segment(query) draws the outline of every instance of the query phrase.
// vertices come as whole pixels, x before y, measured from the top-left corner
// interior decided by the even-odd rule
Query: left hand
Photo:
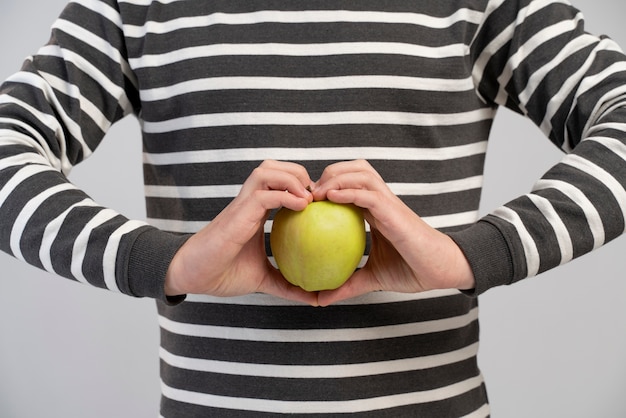
[[[431,227],[425,222],[392,192],[381,177],[366,160],[335,163],[327,167],[313,189],[314,200],[329,200],[339,203],[352,203],[364,209],[365,218],[370,225],[372,242],[369,260],[363,268],[355,272],[345,284],[336,290],[319,292],[318,303],[323,306],[370,292],[383,290],[408,293],[447,288],[470,289],[474,287],[474,277],[468,262],[461,250],[451,238]]]

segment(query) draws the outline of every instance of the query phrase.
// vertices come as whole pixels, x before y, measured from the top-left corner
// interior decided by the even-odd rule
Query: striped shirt
[[[373,293],[320,310],[260,294],[226,299],[190,294],[182,304],[166,300],[162,285],[170,259],[187,237],[204,226],[230,202],[252,170],[265,158],[302,163],[315,179],[330,162],[366,158],[401,199],[432,226],[449,234],[465,252],[477,279],[474,294],[530,277],[591,251],[623,233],[626,225],[626,59],[612,40],[586,34],[581,14],[566,2],[557,0],[362,1],[74,0],[54,25],[51,40],[1,86],[0,106],[0,250],[62,277],[134,296],[157,298],[161,337],[162,417],[321,415],[473,417],[489,416],[486,388],[476,360],[479,339],[477,299],[451,289],[417,294]],[[489,129],[500,105],[530,117],[551,141],[568,153],[535,184],[533,190],[479,219],[478,210]],[[147,222],[132,220],[95,202],[66,179],[68,172],[94,151],[112,124],[129,114],[138,118],[142,129]]]

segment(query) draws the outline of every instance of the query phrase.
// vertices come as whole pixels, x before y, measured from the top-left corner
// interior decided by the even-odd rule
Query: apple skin
[[[308,291],[332,290],[340,287],[355,271],[364,253],[366,242],[365,224],[361,209],[351,204],[340,204],[327,201],[311,202],[303,211],[293,211],[282,207],[275,216],[270,236],[270,244],[277,266],[287,281]]]

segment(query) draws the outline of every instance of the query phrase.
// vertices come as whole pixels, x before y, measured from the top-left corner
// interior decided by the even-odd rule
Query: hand
[[[364,215],[370,225],[372,242],[369,259],[365,266],[359,270],[338,290],[319,292],[318,301],[322,306],[370,292],[382,290],[408,293],[447,288],[470,289],[474,287],[474,277],[465,256],[451,238],[429,226],[391,191],[382,178],[367,161],[360,160],[334,164],[326,168],[318,182],[314,185],[313,194],[315,200],[327,199],[339,203],[352,203],[364,209]]]
[[[291,163],[272,161],[266,161],[257,167],[245,182],[238,196],[208,225],[189,239],[174,256],[166,277],[166,294],[173,295],[192,293],[226,297],[243,295],[258,292],[317,305],[317,295],[303,290],[288,283],[276,269],[270,264],[265,252],[264,239],[264,225],[270,210],[282,206],[295,210],[303,210],[312,200],[311,194],[307,189],[312,183],[307,172],[302,166]]]

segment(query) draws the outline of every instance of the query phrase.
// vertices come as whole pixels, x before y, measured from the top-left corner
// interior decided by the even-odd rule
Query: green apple
[[[364,253],[366,242],[365,224],[361,209],[352,204],[339,204],[328,201],[311,202],[303,211],[293,211],[282,207],[275,216],[270,236],[270,246],[277,265],[283,276],[291,283],[309,291],[331,290],[340,287],[355,271]]]

